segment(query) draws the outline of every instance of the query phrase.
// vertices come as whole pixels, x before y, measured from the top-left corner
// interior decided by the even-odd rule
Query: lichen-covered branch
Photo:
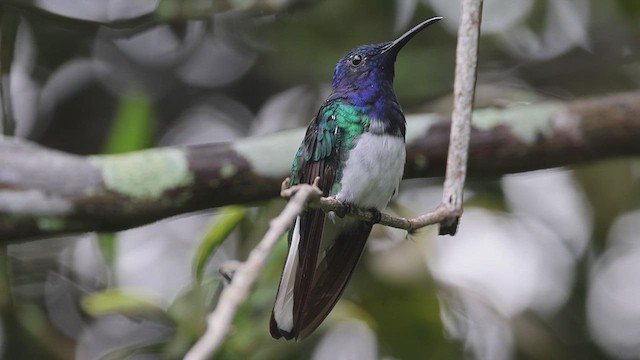
[[[640,155],[640,97],[640,91],[566,102],[549,102],[505,108],[491,108],[474,111],[471,131],[468,164],[469,175],[476,177],[494,176],[583,163],[615,157],[634,155]],[[450,124],[448,120],[430,122],[426,129],[419,131],[414,126],[426,124],[418,121],[419,117],[411,117],[407,146],[407,163],[405,169],[405,178],[417,178],[443,175],[445,167]]]
[[[82,157],[56,151],[11,138],[0,138],[0,241],[9,241],[44,235],[88,231],[114,231],[130,228],[179,214],[231,204],[246,204],[278,196],[281,180],[287,176],[293,156],[303,136],[303,129],[298,129],[258,138],[248,138],[229,143],[155,149],[120,155]],[[474,112],[468,166],[470,176],[490,176],[565,165],[617,156],[640,155],[640,91],[566,103],[554,102],[516,106],[504,109],[487,109]],[[450,122],[446,117],[435,115],[408,115],[406,178],[441,176],[445,169]]]

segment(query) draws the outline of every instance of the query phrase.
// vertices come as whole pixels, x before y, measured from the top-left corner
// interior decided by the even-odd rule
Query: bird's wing
[[[299,216],[289,234],[289,251],[283,272],[271,319],[270,330],[273,338],[301,339],[313,331],[329,313],[341,295],[359,258],[372,226],[352,219],[337,219],[327,222],[324,212],[318,209],[309,209]],[[338,124],[340,113],[335,107],[323,107],[308,127],[305,138],[297,154],[292,170],[292,184],[312,183],[316,177],[320,178],[319,186],[326,197],[330,194],[341,159],[340,147],[344,135]],[[326,246],[322,260],[318,259],[322,246]]]

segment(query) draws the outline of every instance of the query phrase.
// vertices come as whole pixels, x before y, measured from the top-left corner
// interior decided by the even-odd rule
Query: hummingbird
[[[312,184],[318,176],[318,185],[325,197],[332,196],[348,206],[372,210],[379,218],[380,212],[396,193],[403,175],[406,154],[405,145],[406,120],[393,88],[394,66],[398,52],[419,32],[443,18],[433,17],[417,25],[395,40],[378,44],[360,46],[350,51],[337,63],[333,76],[331,93],[309,125],[304,138],[294,158],[290,177],[292,185],[304,183]],[[343,292],[362,254],[373,224],[348,216],[338,217],[332,211],[326,214],[320,209],[308,209],[297,217],[288,234],[289,249],[277,292],[270,322],[270,333],[273,338],[302,340],[313,332],[322,322],[333,308]]]

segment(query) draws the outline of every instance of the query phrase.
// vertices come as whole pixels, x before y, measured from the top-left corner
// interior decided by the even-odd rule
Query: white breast
[[[358,137],[355,147],[349,152],[349,156],[346,162],[341,181],[341,190],[336,194],[336,198],[341,201],[356,205],[362,208],[375,208],[381,210],[385,207],[397,189],[402,177],[405,163],[406,153],[404,140],[400,137],[382,134],[364,133]]]

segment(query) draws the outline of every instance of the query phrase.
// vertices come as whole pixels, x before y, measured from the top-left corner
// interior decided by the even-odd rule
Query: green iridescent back
[[[300,184],[301,173],[304,169],[304,164],[311,162],[325,161],[336,155],[338,148],[341,148],[339,161],[341,165],[347,160],[348,153],[355,145],[357,137],[368,130],[371,122],[369,117],[365,113],[365,109],[348,104],[340,100],[335,100],[322,106],[317,115],[310,125],[305,138],[298,149],[292,167],[291,173],[292,185]],[[342,165],[338,167],[334,184],[329,195],[335,195],[340,189],[340,181],[342,177]]]

